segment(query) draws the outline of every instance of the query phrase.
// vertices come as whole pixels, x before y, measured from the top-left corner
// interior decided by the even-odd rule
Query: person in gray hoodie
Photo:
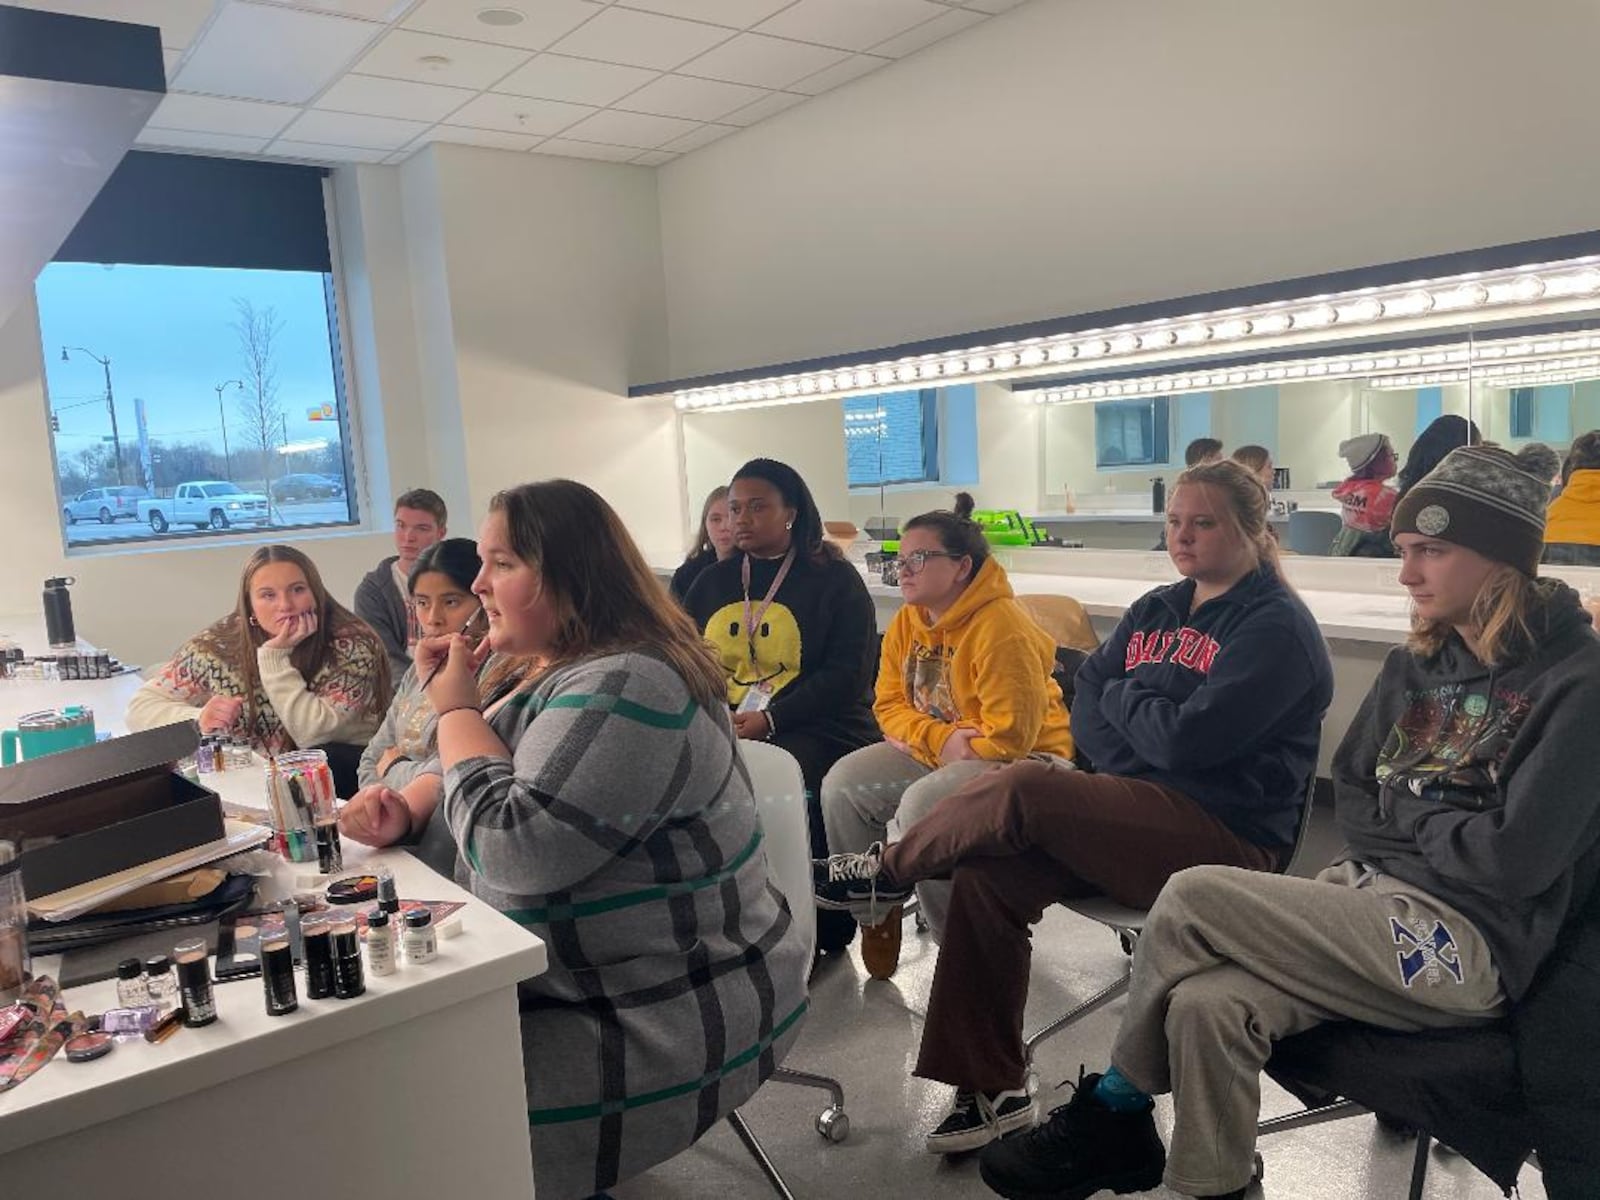
[[[983,1180],[1003,1196],[1085,1198],[1105,1188],[1120,1193],[1166,1186],[1186,1196],[1239,1198],[1251,1179],[1261,1071],[1276,1040],[1326,1021],[1347,1019],[1403,1031],[1478,1024],[1499,1017],[1522,997],[1570,916],[1580,910],[1600,874],[1600,790],[1593,785],[1593,730],[1600,721],[1600,642],[1576,593],[1558,580],[1537,578],[1548,485],[1499,448],[1465,447],[1452,451],[1399,502],[1392,527],[1413,606],[1412,638],[1391,652],[1334,758],[1335,815],[1347,848],[1315,881],[1205,866],[1175,874],[1157,900],[1138,944],[1128,1005],[1106,1072],[1080,1078],[1074,1097],[1036,1131],[988,1147],[979,1163]],[[1155,1132],[1150,1093],[1174,1094],[1175,1119],[1169,1151]]]

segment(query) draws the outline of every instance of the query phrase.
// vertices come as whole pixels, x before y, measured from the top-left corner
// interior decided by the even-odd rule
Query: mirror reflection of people
[[[954,1108],[924,1139],[930,1153],[973,1150],[1033,1123],[1022,1035],[1031,950],[1030,927],[1062,896],[1103,895],[1120,904],[1147,909],[1173,872],[1205,862],[1269,872],[1291,851],[1333,686],[1332,664],[1316,620],[1280,575],[1277,544],[1267,529],[1267,493],[1239,463],[1221,462],[1185,470],[1168,499],[1169,546],[1182,582],[1157,588],[1134,603],[1111,636],[1078,669],[1071,715],[1072,740],[1097,768],[1091,773],[1052,762],[1023,761],[989,770],[946,798],[891,845],[814,863],[819,898],[870,923],[924,879],[951,878],[951,898],[914,1073],[955,1087]],[[1050,1196],[1055,1191],[1042,1187],[1016,1194]]]
[[[726,676],[728,701],[738,737],[769,740],[797,759],[806,785],[813,856],[826,854],[826,838],[820,804],[821,780],[840,757],[880,739],[871,708],[871,681],[876,658],[876,613],[862,576],[824,536],[823,522],[809,488],[793,467],[763,457],[744,464],[731,480],[728,500],[737,553],[704,569],[685,597],[685,608],[717,651]],[[856,923],[847,914],[818,912],[817,945],[820,954],[838,953],[855,937]]]
[[[358,842],[379,846],[407,840],[426,827],[442,793],[442,770],[435,751],[436,718],[414,663],[407,668],[382,723],[361,757],[357,775],[361,789],[341,811],[341,830]],[[477,631],[488,627],[471,587],[482,567],[474,540],[466,538],[449,538],[429,546],[417,556],[408,581],[410,600],[423,636],[438,638],[461,632],[471,621]]]
[[[1194,438],[1187,446],[1184,457],[1186,467],[1192,467],[1220,461],[1224,458],[1224,445],[1220,440],[1209,436]],[[1163,552],[1167,550],[1167,535],[1165,522],[1162,523],[1162,531],[1153,550]]]
[[[541,936],[550,954],[548,971],[517,985],[536,1193],[549,1200],[587,1198],[678,1153],[750,1096],[794,1041],[806,1003],[804,934],[774,889],[747,772],[739,764],[721,667],[689,618],[662,589],[615,512],[591,489],[570,480],[553,480],[513,488],[494,497],[477,539],[483,567],[473,587],[489,616],[489,635],[475,650],[460,634],[420,641],[416,661],[438,719],[438,752],[446,775],[442,815],[459,850],[455,874],[479,897]],[[498,660],[528,663],[482,704],[477,670],[492,650]]]
[[[1543,561],[1551,564],[1600,566],[1600,430],[1592,430],[1580,435],[1572,444],[1562,469],[1562,490],[1549,506]]]
[[[1482,443],[1482,435],[1474,422],[1455,414],[1444,414],[1434,419],[1413,441],[1397,479],[1399,498],[1403,499],[1407,492],[1436,467],[1450,451],[1471,444]]]
[[[674,573],[670,585],[671,594],[681,602],[702,570],[713,563],[730,558],[735,550],[734,533],[727,505],[728,487],[724,485],[712,489],[704,499],[697,536],[683,562]]]
[[[1375,432],[1355,436],[1340,443],[1339,452],[1350,468],[1350,475],[1333,489],[1332,496],[1341,505],[1341,527],[1328,552],[1334,556],[1386,558],[1395,556],[1388,529],[1399,492],[1387,482],[1397,473],[1397,456],[1387,435]]]
[[[1161,892],[1138,941],[1128,999],[1106,1072],[1089,1074],[1042,1128],[985,1149],[980,1168],[988,1185],[1006,1195],[1090,1195],[1110,1177],[1132,1192],[1164,1185],[1182,1196],[1243,1197],[1250,1186],[1260,1104],[1259,1076],[1276,1040],[1328,1021],[1349,1020],[1400,1031],[1477,1026],[1501,1017],[1528,989],[1565,927],[1585,911],[1600,865],[1600,791],[1593,786],[1593,731],[1600,720],[1600,643],[1570,586],[1537,576],[1548,487],[1502,450],[1474,446],[1453,451],[1402,500],[1392,522],[1413,614],[1409,644],[1391,650],[1333,758],[1334,813],[1345,848],[1315,880],[1202,866],[1176,875]],[[1153,1117],[1152,1094],[1173,1093],[1172,1137],[1164,1148]],[[1577,1096],[1588,1082],[1579,1073],[1560,1081]],[[1593,974],[1590,960],[1573,956],[1569,965]]]
[[[1274,466],[1271,453],[1266,447],[1255,444],[1245,444],[1236,448],[1231,456],[1232,460],[1244,467],[1258,479],[1270,495],[1274,488]]]
[[[1016,601],[1004,568],[991,554],[982,528],[970,519],[974,498],[959,493],[954,510],[923,513],[906,523],[899,539],[899,585],[904,601],[883,639],[873,710],[886,740],[851,752],[832,766],[821,786],[829,852],[864,851],[884,838],[891,817],[905,831],[944,798],[996,764],[1030,758],[1072,760],[1073,744],[1060,688],[1054,679],[1055,642]],[[888,979],[897,967],[903,922],[901,906],[895,905],[876,924],[863,927],[862,957],[872,978]],[[918,887],[922,913],[937,940],[942,938],[950,884],[930,881]]]
[[[134,732],[190,719],[198,722],[202,733],[237,734],[263,755],[312,748],[326,748],[341,794],[353,793],[359,749],[371,739],[386,709],[390,691],[389,661],[377,634],[329,595],[314,564],[304,553],[287,545],[266,545],[252,553],[241,574],[236,609],[184,643],[166,666],[134,694],[127,711],[127,726]]]
[[[1515,457],[1525,470],[1536,477],[1544,480],[1553,488],[1562,470],[1562,458],[1551,447],[1542,442],[1529,442],[1515,450]]]

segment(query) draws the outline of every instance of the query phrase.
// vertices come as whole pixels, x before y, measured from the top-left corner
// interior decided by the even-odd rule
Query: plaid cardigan
[[[771,883],[747,772],[737,755],[727,711],[700,708],[672,667],[645,652],[600,656],[553,670],[496,711],[490,723],[514,755],[512,762],[476,756],[446,772],[443,811],[457,846],[457,880],[545,940],[551,958],[547,973],[519,984],[525,1073],[536,1188],[541,1200],[587,1197],[682,1151],[752,1093],[790,1048],[806,1005],[807,963],[800,933]]]

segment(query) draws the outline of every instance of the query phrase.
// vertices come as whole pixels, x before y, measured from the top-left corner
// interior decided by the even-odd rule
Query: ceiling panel
[[[683,66],[683,74],[763,87],[781,88],[844,60],[848,55],[844,51],[745,32]]]
[[[427,129],[427,123],[383,117],[312,110],[304,113],[284,130],[283,137],[289,140],[384,150],[395,150],[407,144]]]
[[[622,163],[630,161],[638,152],[630,148],[553,138],[541,143],[534,152],[538,153]]]
[[[451,116],[451,124],[456,125],[538,135],[553,135],[597,111],[595,107],[538,99],[487,93],[470,102]]]
[[[967,7],[989,14],[999,14],[1021,5],[1025,0],[967,0]]]
[[[601,12],[603,5],[582,0],[508,0],[504,5],[491,0],[427,0],[400,23],[404,28],[532,50],[543,49]],[[480,14],[492,7],[520,12],[526,18],[517,25],[489,25],[480,20]]]
[[[216,132],[255,137],[270,137],[279,133],[301,111],[296,107],[222,98],[169,93],[159,103],[148,124],[153,128]]]
[[[327,163],[346,161],[377,163],[385,160],[390,152],[380,149],[320,144],[279,139],[272,143],[266,152],[268,157],[287,157]]]
[[[355,67],[358,72],[435,84],[483,89],[493,85],[532,57],[530,50],[471,41],[400,29],[386,34]]]
[[[670,161],[678,156],[672,152],[655,150],[642,153],[630,160],[633,164],[655,167]]]
[[[349,62],[382,28],[370,22],[236,1],[223,6],[189,52],[172,83],[178,90],[290,103],[305,103],[343,71]]]
[[[510,94],[601,106],[609,105],[660,76],[659,72],[648,69],[542,53],[497,84],[495,91]]]
[[[475,90],[349,73],[320,96],[313,107],[327,110],[432,122],[442,120],[478,94]]]
[[[744,108],[726,115],[720,119],[722,123],[741,127],[752,125],[804,102],[809,96],[785,92],[772,92],[762,99]]]
[[[270,140],[266,137],[252,137],[220,133],[174,129],[158,129],[146,127],[136,140],[140,146],[185,149],[211,150],[244,154],[257,153],[264,149]]]
[[[853,50],[862,50],[948,12],[947,7],[924,0],[835,0],[799,0],[757,27],[760,33]]]
[[[791,90],[811,95],[817,95],[860,77],[888,64],[891,60],[863,54],[858,54],[820,72],[790,85]]]
[[[414,4],[414,0],[282,0],[292,7],[309,9],[385,23],[398,17]]]
[[[791,4],[794,0],[618,0],[626,7],[741,29],[749,28]]]
[[[552,46],[557,53],[664,70],[672,69],[732,36],[732,31],[726,28],[618,8],[609,8]]]
[[[904,33],[871,47],[872,53],[894,58],[904,57],[986,19],[983,14],[961,9],[953,9]]]
[[[214,0],[5,0],[11,6],[121,22],[160,27],[162,46],[181,49],[189,44],[211,13]]]
[[[633,147],[637,149],[655,149],[674,139],[692,132],[700,126],[700,122],[653,115],[607,110],[590,117],[565,130],[563,136],[578,140]]]
[[[627,97],[619,106],[630,111],[655,114],[704,121],[718,119],[733,111],[744,108],[771,93],[763,89],[713,80],[698,79],[679,75],[665,75]]]
[[[426,132],[413,145],[413,149],[434,142],[440,142],[516,151],[526,151],[543,140],[542,136],[463,127],[440,123]]]
[[[701,147],[737,131],[736,128],[719,124],[707,124],[696,130],[665,145],[662,149],[680,153],[685,153]]]

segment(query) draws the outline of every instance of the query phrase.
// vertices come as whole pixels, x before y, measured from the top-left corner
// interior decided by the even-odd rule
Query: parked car
[[[80,520],[98,520],[101,524],[109,525],[120,519],[141,520],[138,501],[149,497],[147,489],[135,486],[111,486],[88,489],[64,504],[62,512],[67,524],[75,524]]]
[[[304,473],[288,474],[274,481],[270,485],[271,496],[278,501],[309,499],[340,498],[344,495],[344,485],[339,481],[323,475]]]
[[[244,491],[229,481],[198,481],[179,484],[172,497],[139,501],[140,514],[157,533],[165,532],[172,524],[190,524],[197,528],[226,529],[236,525],[261,525],[269,522],[269,503],[264,495]]]

